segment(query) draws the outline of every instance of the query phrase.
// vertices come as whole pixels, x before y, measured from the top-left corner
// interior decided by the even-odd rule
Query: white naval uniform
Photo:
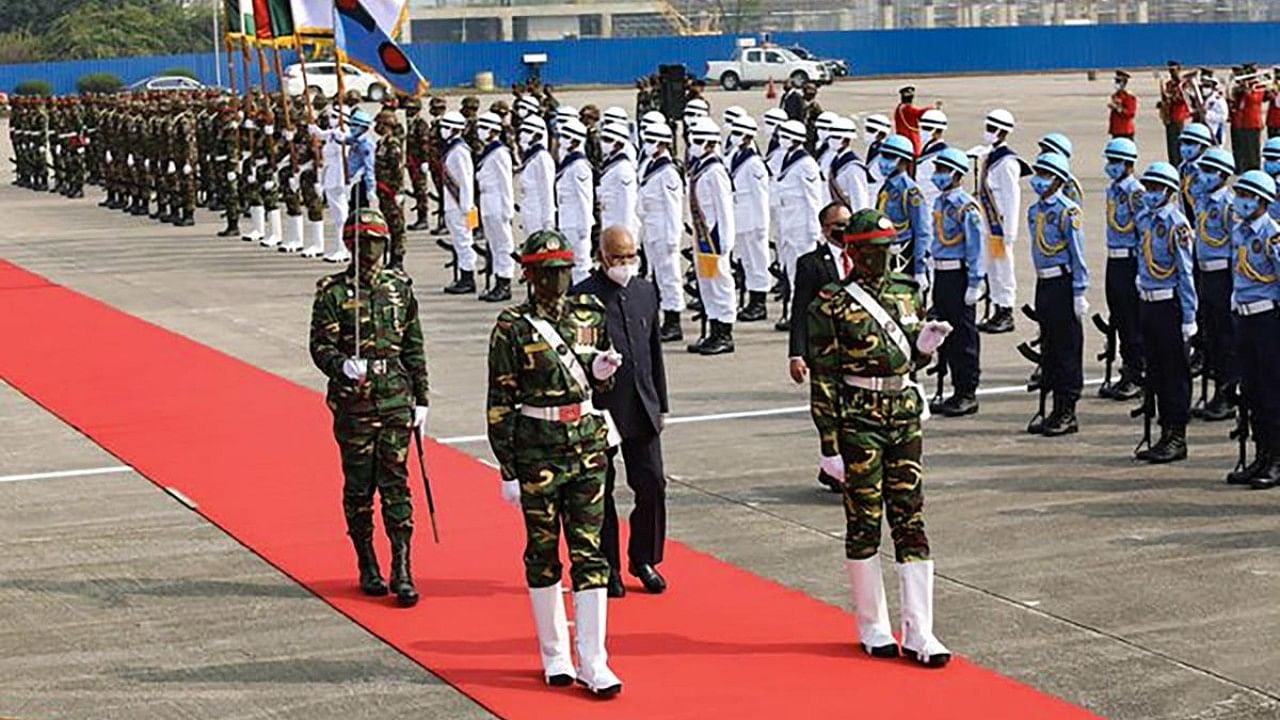
[[[814,249],[822,238],[820,222],[818,216],[822,208],[821,199],[821,172],[817,163],[801,145],[788,152],[776,176],[777,180],[779,237],[778,253],[780,261],[790,282],[792,296],[795,290],[794,283],[797,262],[800,256]]]
[[[521,222],[526,237],[540,230],[555,229],[556,203],[554,186],[555,178],[555,164],[550,152],[539,144],[529,147],[523,152],[523,162],[518,173],[518,181],[521,197]]]
[[[708,320],[731,324],[736,320],[736,286],[731,263],[731,256],[736,238],[734,210],[734,192],[729,174],[719,154],[711,153],[698,158],[690,170],[690,183],[689,198],[695,225],[693,254],[700,295]]]
[[[774,251],[782,267],[782,247],[780,213],[781,203],[780,194],[778,190],[778,180],[783,160],[786,155],[786,149],[778,140],[776,135],[770,140],[768,148],[764,157],[765,164],[770,176],[769,189],[769,239],[773,244]]]
[[[513,166],[511,152],[501,140],[493,140],[484,148],[477,160],[476,178],[479,191],[480,220],[489,247],[494,273],[497,277],[510,280],[514,274],[514,242],[512,230],[512,222],[514,217]]]
[[[583,151],[575,150],[564,155],[556,172],[555,191],[559,213],[558,228],[570,243],[574,253],[573,283],[581,282],[589,276],[592,265],[591,232],[594,222],[594,181],[592,168]]]
[[[1004,145],[994,147],[984,158],[981,185],[981,202],[988,224],[987,245],[984,249],[988,261],[988,278],[991,303],[1011,309],[1016,303],[1016,281],[1013,262],[1013,246],[1017,240],[1021,215],[1020,196],[1020,182],[1022,161]]]
[[[637,213],[638,191],[638,183],[635,163],[625,150],[610,155],[602,164],[598,193],[602,229],[616,226],[625,227],[634,239],[638,239],[639,229],[639,219]]]
[[[880,188],[883,185],[884,177],[879,167],[878,159],[880,154],[880,149],[883,139],[871,142],[868,146],[867,150],[865,164],[867,169],[868,181],[868,189],[869,197],[874,199],[878,197]]]
[[[873,207],[873,199],[869,192],[867,180],[867,168],[855,151],[849,148],[838,151],[831,167],[827,184],[833,198],[845,203],[852,212]]]
[[[735,245],[737,255],[743,263],[746,289],[752,292],[767,292],[771,285],[769,270],[769,249],[768,245],[771,198],[770,191],[771,177],[763,159],[752,144],[737,150],[729,163],[730,174],[733,182],[734,215],[736,235]]]
[[[829,182],[832,176],[831,171],[832,164],[837,156],[837,151],[834,145],[828,140],[819,145],[816,156],[823,181],[820,190],[821,204],[822,208],[834,200]]]
[[[942,194],[931,181],[931,176],[937,172],[936,159],[939,153],[948,147],[944,141],[940,140],[935,141],[931,140],[923,146],[920,156],[917,160],[915,178],[922,194],[924,207],[934,209],[936,199]]]
[[[476,208],[474,196],[474,166],[470,148],[459,136],[447,142],[445,152],[444,171],[457,186],[457,198],[448,187],[443,189],[445,212],[445,222],[457,257],[458,269],[462,271],[474,271],[476,263],[472,231],[467,222],[467,215]]]
[[[342,141],[343,133],[339,128],[312,131],[312,136],[323,142],[321,150],[324,167],[319,178],[320,189],[325,200],[334,229],[332,236],[335,241],[331,244],[326,240],[322,240],[322,247],[325,255],[339,255],[345,252],[342,242],[342,231],[348,214],[349,196],[346,180],[344,176],[345,160]],[[336,123],[336,116],[332,116],[330,121]]]
[[[640,178],[638,200],[644,248],[658,288],[662,310],[668,312],[681,312],[686,308],[680,268],[680,243],[683,232],[684,181],[675,162],[667,153],[646,160],[644,175]]]

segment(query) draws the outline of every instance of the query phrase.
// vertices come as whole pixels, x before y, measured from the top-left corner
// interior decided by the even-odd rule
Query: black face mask
[[[878,244],[856,243],[846,247],[845,251],[851,262],[852,267],[851,276],[861,281],[873,281],[885,278],[889,273],[891,250],[891,246],[887,244]]]
[[[545,267],[532,270],[529,274],[535,300],[540,304],[551,305],[558,303],[565,297],[572,282],[571,267]]]

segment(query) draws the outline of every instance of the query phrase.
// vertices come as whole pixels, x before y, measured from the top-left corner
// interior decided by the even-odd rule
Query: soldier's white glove
[[[419,430],[425,430],[429,410],[427,406],[415,406],[413,409],[413,414],[412,427]]]
[[[234,181],[238,175],[233,171],[228,171],[225,178],[229,181]]]
[[[1089,304],[1086,297],[1082,295],[1074,297],[1074,311],[1078,318],[1083,318],[1087,315],[1089,308]]]
[[[367,376],[367,359],[362,359],[348,358],[343,362],[342,369],[343,374],[348,378],[358,383],[363,382]]]
[[[964,304],[967,306],[974,306],[981,298],[981,286],[967,287],[964,297]]]
[[[151,169],[151,161],[149,158],[145,158],[147,159],[144,159],[144,169],[149,172]]]
[[[269,137],[274,135],[274,125],[268,125],[264,125],[263,130],[264,134]]]
[[[256,173],[250,172],[246,178],[247,182],[251,184],[256,183],[257,179],[256,177]]]
[[[270,180],[266,180],[262,186],[264,191],[269,192],[273,191],[276,185],[274,181]]]
[[[185,175],[191,175],[193,168],[188,162],[182,168],[182,173]]]
[[[298,192],[300,189],[300,180],[296,177],[290,177],[288,183],[289,181],[289,187],[292,192]]]
[[[921,293],[926,293],[930,286],[928,272],[924,273],[918,273],[914,275],[914,279]]]
[[[105,162],[110,163],[112,162],[113,157],[111,152],[110,151],[106,151],[105,156]]]
[[[245,119],[243,125],[244,128],[248,129],[252,129],[256,127],[256,123],[251,119]]]
[[[126,161],[128,167],[132,168],[134,165],[134,158],[132,154],[128,154]]]
[[[282,137],[285,141],[290,142],[294,139],[294,131],[286,128],[287,129],[282,130]]]
[[[177,168],[173,161],[169,161],[167,166],[166,173],[169,174],[174,174]]]
[[[823,455],[820,459],[820,469],[824,474],[842,482],[845,480],[845,473],[846,467],[843,459],[840,455],[831,456]]]
[[[429,165],[426,161],[420,164],[420,170],[424,175],[430,173]]]
[[[938,321],[930,320],[925,323],[917,339],[916,346],[919,351],[924,354],[932,354],[942,344],[953,329],[951,324],[945,321]]]
[[[501,496],[504,501],[518,508],[520,507],[520,486],[518,480],[503,480],[500,484]]]
[[[320,126],[313,124],[307,126],[308,131],[312,136],[319,137],[322,132]]]
[[[1183,324],[1181,327],[1182,341],[1187,342],[1198,333],[1198,329],[1197,325],[1194,321],[1192,322]]]
[[[596,379],[601,381],[606,380],[612,376],[622,364],[623,360],[622,356],[616,351],[611,349],[605,352],[597,353],[592,363],[592,374]]]
[[[322,183],[318,182],[314,184],[314,191],[318,196],[323,197],[324,193],[324,187]]]

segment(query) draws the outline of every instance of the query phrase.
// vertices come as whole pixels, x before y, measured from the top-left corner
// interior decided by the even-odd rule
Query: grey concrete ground
[[[1280,589],[1280,495],[1234,490],[1220,482],[1235,460],[1225,425],[1191,427],[1191,461],[1167,468],[1140,467],[1128,459],[1139,429],[1124,406],[1091,398],[1081,402],[1081,434],[1052,441],[1022,434],[1035,400],[1015,390],[1029,369],[1012,347],[1033,332],[1023,324],[1015,335],[984,339],[983,411],[972,419],[931,421],[927,427],[928,524],[938,566],[937,632],[953,649],[1004,674],[1115,719],[1280,718],[1280,606],[1274,601]],[[447,718],[483,717],[484,711],[331,610],[139,476],[121,473],[0,483],[0,717],[372,718],[401,713]],[[806,392],[786,380],[784,337],[759,324],[738,326],[738,354],[709,360],[669,349],[673,413],[694,422],[673,424],[665,438],[672,538],[827,601],[843,605],[842,516],[837,499],[815,489],[815,434],[803,411],[713,420],[701,416],[803,406]],[[176,229],[97,208],[98,192],[79,202],[13,188],[2,174],[0,256],[103,301],[317,390],[322,386],[305,353],[307,319],[314,279],[333,268],[214,236],[216,219],[203,213],[196,228]],[[922,100],[943,99],[959,147],[977,143],[985,110],[1006,105],[1019,117],[1013,145],[1029,156],[1040,133],[1062,130],[1076,141],[1075,170],[1084,182],[1093,307],[1102,309],[1102,177],[1106,84],[1067,76],[932,79],[919,83]],[[413,236],[408,266],[418,283],[432,363],[434,434],[450,439],[483,433],[485,339],[496,308],[442,295],[444,254],[419,233]],[[7,386],[0,389],[0,476],[112,466],[119,463]],[[849,113],[891,110],[898,81],[871,81],[823,89],[823,106]],[[1138,138],[1151,159],[1162,137],[1153,110],[1154,81],[1137,78],[1144,120]],[[626,91],[563,94],[567,103],[632,104]],[[711,96],[717,111],[733,102],[763,111],[760,91]],[[1017,246],[1022,298],[1031,297],[1025,240]],[[486,445],[463,440],[461,448],[487,458]],[[672,584],[681,582],[680,566],[663,567]],[[1101,368],[1090,360],[1086,375],[1097,379]],[[1100,349],[1094,332],[1086,353]]]

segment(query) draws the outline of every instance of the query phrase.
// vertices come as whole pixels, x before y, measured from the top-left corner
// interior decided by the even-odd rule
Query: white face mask
[[[1125,88],[1125,84],[1123,82],[1117,81],[1114,84],[1114,86],[1117,91],[1122,90]]]
[[[690,158],[699,158],[704,154],[705,146],[701,143],[690,143],[688,147],[688,154]]]
[[[984,143],[989,145],[993,144],[997,141],[998,137],[997,133],[992,131],[984,131],[983,135],[983,139]]]
[[[609,278],[620,286],[625,287],[629,284],[630,280],[637,276],[639,267],[636,263],[627,263],[625,264],[612,266],[606,269],[606,274]]]

